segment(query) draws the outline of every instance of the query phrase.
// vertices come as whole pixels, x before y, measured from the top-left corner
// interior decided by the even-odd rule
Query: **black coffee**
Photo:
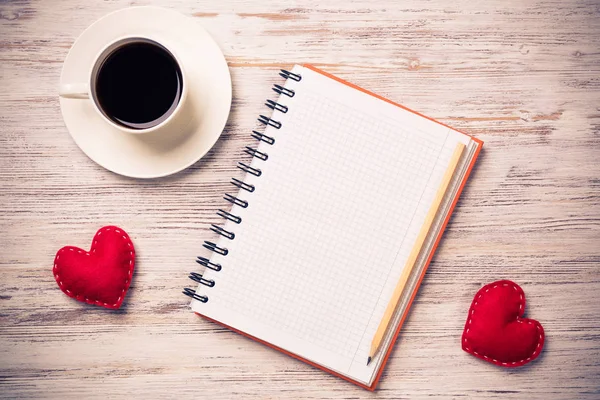
[[[134,42],[122,46],[109,55],[100,68],[98,74],[96,82],[96,94],[99,105],[107,117],[119,124],[132,129],[146,129],[157,125],[166,119],[175,109],[179,102],[183,87],[182,73],[176,61],[169,51],[157,44],[142,42]]]

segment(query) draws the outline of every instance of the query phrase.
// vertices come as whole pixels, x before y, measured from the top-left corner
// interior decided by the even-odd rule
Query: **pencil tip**
[[[367,366],[369,365],[372,359],[371,357],[368,357]]]

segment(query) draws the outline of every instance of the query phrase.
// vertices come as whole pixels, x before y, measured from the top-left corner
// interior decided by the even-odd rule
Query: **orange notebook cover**
[[[282,71],[281,75],[287,79],[285,85],[275,85],[274,90],[281,96],[275,101],[271,101],[267,105],[274,110],[273,115],[269,118],[261,115],[259,120],[267,127],[263,133],[253,131],[253,137],[259,140],[259,148],[251,148],[246,152],[254,157],[251,163],[244,162],[239,168],[247,172],[245,179],[233,179],[232,184],[239,188],[239,193],[233,196],[226,197],[233,205],[230,211],[219,210],[219,215],[224,218],[225,222],[223,226],[213,226],[212,230],[220,235],[216,242],[205,242],[204,247],[212,252],[211,257],[199,257],[197,262],[206,268],[203,274],[193,273],[190,277],[199,283],[198,290],[186,289],[185,293],[194,298],[192,302],[192,309],[198,314],[205,318],[293,357],[371,391],[375,390],[406,316],[429,264],[441,239],[444,230],[451,216],[455,206],[472,170],[483,144],[480,140],[470,137],[432,119],[366,90],[325,72],[310,65],[306,65],[302,67],[296,66],[291,72]],[[400,148],[411,147],[405,143],[413,142],[410,135],[414,130],[415,141],[422,140],[424,145],[415,145],[415,149],[423,149],[428,147],[431,154],[431,175],[420,199],[426,198],[433,189],[434,177],[443,166],[443,159],[446,155],[447,151],[455,143],[461,142],[469,146],[470,151],[465,153],[461,173],[456,172],[454,189],[447,199],[447,208],[444,215],[439,215],[439,229],[431,233],[431,244],[420,268],[415,270],[414,283],[410,291],[407,291],[405,311],[398,315],[397,322],[391,329],[389,344],[382,354],[370,383],[352,378],[352,371],[361,376],[368,376],[369,371],[362,371],[356,364],[360,363],[360,356],[358,361],[352,359],[347,373],[338,372],[342,363],[331,363],[335,368],[328,367],[325,362],[318,362],[314,360],[320,357],[319,348],[324,353],[330,350],[332,355],[336,350],[340,353],[349,349],[338,348],[334,350],[319,342],[318,332],[313,340],[315,344],[315,349],[310,349],[310,333],[304,333],[307,323],[294,325],[295,321],[288,315],[293,313],[278,312],[274,307],[270,314],[264,315],[252,308],[248,303],[255,302],[254,306],[261,305],[263,309],[268,309],[272,304],[258,301],[256,297],[246,297],[238,293],[246,291],[253,286],[242,279],[243,283],[235,276],[246,272],[235,272],[253,268],[253,262],[246,262],[244,258],[253,255],[260,261],[261,257],[267,257],[271,252],[268,247],[262,250],[256,250],[256,254],[252,254],[248,249],[236,244],[236,240],[251,240],[250,233],[254,232],[254,236],[261,234],[261,229],[241,230],[237,236],[233,231],[240,228],[248,220],[250,224],[258,225],[267,218],[277,216],[277,208],[266,208],[261,215],[260,210],[253,212],[263,219],[256,217],[249,211],[253,206],[253,196],[260,192],[261,176],[266,176],[267,185],[271,184],[279,190],[272,190],[271,199],[285,198],[285,180],[287,176],[296,176],[302,181],[302,172],[297,175],[289,168],[283,168],[288,160],[292,165],[298,165],[290,161],[298,152],[304,151],[303,155],[320,159],[328,158],[333,151],[329,145],[322,151],[316,143],[306,144],[300,140],[294,144],[290,138],[295,134],[299,136],[313,130],[316,125],[320,134],[315,136],[307,136],[319,141],[324,133],[337,130],[337,135],[347,137],[350,132],[360,136],[362,128],[366,132],[365,137],[353,144],[350,139],[340,142],[337,152],[344,152],[344,146],[348,146],[346,153],[351,153],[353,149],[359,154],[369,148],[356,150],[357,144],[361,147],[372,131],[383,132],[390,132],[388,138],[391,147],[397,134],[396,129],[406,129],[407,140]],[[367,114],[369,118],[361,118],[358,110],[351,111],[352,99],[344,99],[354,95],[344,89],[339,89],[338,83],[368,96],[370,98],[356,97],[362,101],[361,105]],[[355,358],[364,351],[365,343],[369,343],[369,333],[378,321],[370,321],[368,325],[371,330],[365,329],[356,346],[350,349],[355,352]],[[393,118],[386,120],[387,116],[395,117],[393,109],[387,109],[375,119],[372,118],[374,110],[387,107],[378,102],[374,102],[373,98],[408,112],[413,116],[407,116],[407,113],[400,113],[398,119]],[[294,333],[289,334],[289,340],[275,336],[270,331],[279,328],[278,324],[285,326],[290,325],[290,329],[298,329],[298,338],[294,337]],[[427,204],[419,203],[408,228],[401,228],[407,230],[406,237],[410,236],[415,215],[420,215],[418,211],[426,208]],[[261,269],[267,262],[256,262],[258,268],[247,275],[245,279],[254,279],[254,275],[263,273],[266,269]],[[283,291],[278,292],[278,287],[274,286],[271,291],[276,296],[275,300],[285,303],[287,297]],[[285,275],[281,278],[284,286],[287,279],[299,282],[292,277],[299,268],[287,270]],[[274,163],[279,163],[284,172],[279,172],[275,169],[271,170],[265,167],[269,162],[270,153]],[[377,317],[382,304],[387,305],[383,299],[379,299],[376,305],[372,307],[372,319]],[[279,154],[275,151],[278,141],[284,142],[283,146],[287,145],[290,149],[288,153]],[[286,236],[287,231],[283,230],[273,236],[263,233],[273,241]],[[405,171],[401,169],[404,164],[398,164],[395,169],[409,177],[412,166],[407,166]],[[364,179],[367,186],[377,189],[373,184],[372,176],[365,175]],[[316,177],[323,171],[322,166],[315,161]],[[312,118],[316,120],[312,125],[302,126],[301,122]],[[247,307],[246,313],[236,314],[236,300],[239,308]],[[305,200],[298,203],[297,207],[305,207],[310,208],[310,203]],[[258,329],[259,322],[253,323],[252,318],[256,321],[267,321],[264,329]],[[337,183],[335,174],[329,181],[325,176],[323,183]],[[381,297],[385,298],[386,291],[385,287],[378,292],[374,288],[373,293],[379,293]],[[424,178],[416,177],[413,187],[424,182]],[[287,213],[282,213],[283,217],[277,218],[277,222],[284,224]],[[287,222],[287,226],[301,223],[292,218]],[[238,269],[234,271],[221,275],[228,268],[234,266]],[[360,182],[360,167],[355,178],[351,182],[355,181]],[[321,319],[326,333],[329,321]],[[298,227],[297,229],[290,229],[289,238],[295,237],[293,231],[302,229]],[[232,263],[228,264],[228,256],[235,253]],[[329,121],[328,114],[337,118],[337,122]],[[335,101],[323,100],[323,97],[333,96]],[[399,249],[393,264],[396,265],[399,254],[403,253]],[[313,77],[312,73],[316,73],[328,79]],[[374,120],[380,121],[372,129],[370,126]],[[414,127],[413,131],[405,128],[406,123]],[[284,242],[292,249],[294,241]],[[314,239],[306,239],[309,244],[315,245]],[[257,201],[261,199],[269,199],[268,195],[262,195]],[[367,203],[354,202],[353,207]],[[302,127],[296,131],[293,130],[293,125]],[[377,156],[370,163],[376,166]],[[335,262],[331,260],[324,265],[330,266]],[[265,281],[261,283],[267,288],[269,281]],[[301,355],[304,350],[311,355],[307,356]],[[331,169],[335,170],[337,164],[333,162]],[[318,227],[319,222],[315,222],[311,228]],[[294,305],[294,300],[290,299],[287,304]],[[331,93],[340,90],[336,97]],[[303,88],[303,81],[308,81],[305,88]],[[439,137],[438,141],[433,143],[433,138]],[[305,174],[311,175],[310,167]],[[294,290],[293,285],[285,290]],[[345,274],[344,270],[338,270],[340,274]],[[335,360],[336,356],[331,356],[329,360]],[[313,199],[318,205],[319,198]],[[427,166],[419,166],[425,171]],[[418,217],[414,224],[418,227]],[[411,244],[407,242],[405,246],[409,248]],[[386,249],[392,249],[393,245],[389,245]],[[438,159],[433,162],[435,153]],[[254,243],[251,247],[261,246]],[[419,122],[423,119],[431,122]],[[375,136],[374,140],[379,140],[379,136]],[[252,313],[257,313],[256,317],[252,317]],[[387,150],[382,148],[382,155]],[[342,164],[348,160],[341,159]],[[399,223],[398,226],[404,227],[405,225]],[[296,197],[288,197],[292,201]],[[344,230],[344,226],[340,225],[340,229]],[[440,147],[439,153],[434,152]],[[396,275],[390,274],[390,279]],[[364,120],[370,121],[365,125]],[[336,297],[328,300],[335,301]],[[221,285],[226,288],[220,290]],[[343,294],[343,287],[339,293]],[[371,201],[368,197],[365,202]],[[269,273],[276,274],[275,270]],[[256,238],[257,243],[262,242]],[[315,317],[315,322],[320,320]],[[397,122],[403,122],[396,126]],[[289,144],[284,141],[290,140]],[[321,153],[321,157],[316,156]],[[326,204],[326,200],[321,201]],[[294,188],[289,190],[293,192]]]

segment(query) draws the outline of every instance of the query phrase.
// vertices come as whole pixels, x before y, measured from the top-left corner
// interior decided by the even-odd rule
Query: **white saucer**
[[[232,96],[231,79],[226,61],[217,44],[205,30],[192,18],[172,10],[156,7],[135,7],[113,12],[98,20],[82,33],[70,50],[64,63],[60,80],[61,84],[89,81],[89,72],[97,54],[109,43],[125,36],[151,36],[156,33],[168,38],[186,73],[189,96],[194,98],[194,106],[198,109],[199,123],[187,132],[174,132],[173,136],[146,134],[138,135],[121,132],[106,122],[95,109],[92,100],[60,98],[62,114],[69,132],[82,151],[98,164],[109,170],[122,175],[138,178],[153,178],[169,175],[180,171],[193,164],[205,155],[219,138],[228,119]]]

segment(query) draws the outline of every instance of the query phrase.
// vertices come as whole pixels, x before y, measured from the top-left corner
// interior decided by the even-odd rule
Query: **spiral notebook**
[[[266,129],[252,132],[246,152],[253,158],[238,164],[246,176],[233,179],[231,189],[218,213],[223,223],[211,227],[218,239],[204,242],[207,257],[198,257],[199,270],[190,275],[199,287],[183,291],[192,298],[192,310],[211,320],[370,390],[374,389],[430,260],[483,143],[455,130],[313,67],[296,65],[291,71],[281,71],[282,80],[273,87],[279,98],[266,101],[273,115],[259,117]],[[407,281],[378,356],[367,366],[370,346],[397,283],[406,268]],[[418,257],[412,266],[406,265],[453,156],[459,146],[462,150],[427,233],[418,249]]]

